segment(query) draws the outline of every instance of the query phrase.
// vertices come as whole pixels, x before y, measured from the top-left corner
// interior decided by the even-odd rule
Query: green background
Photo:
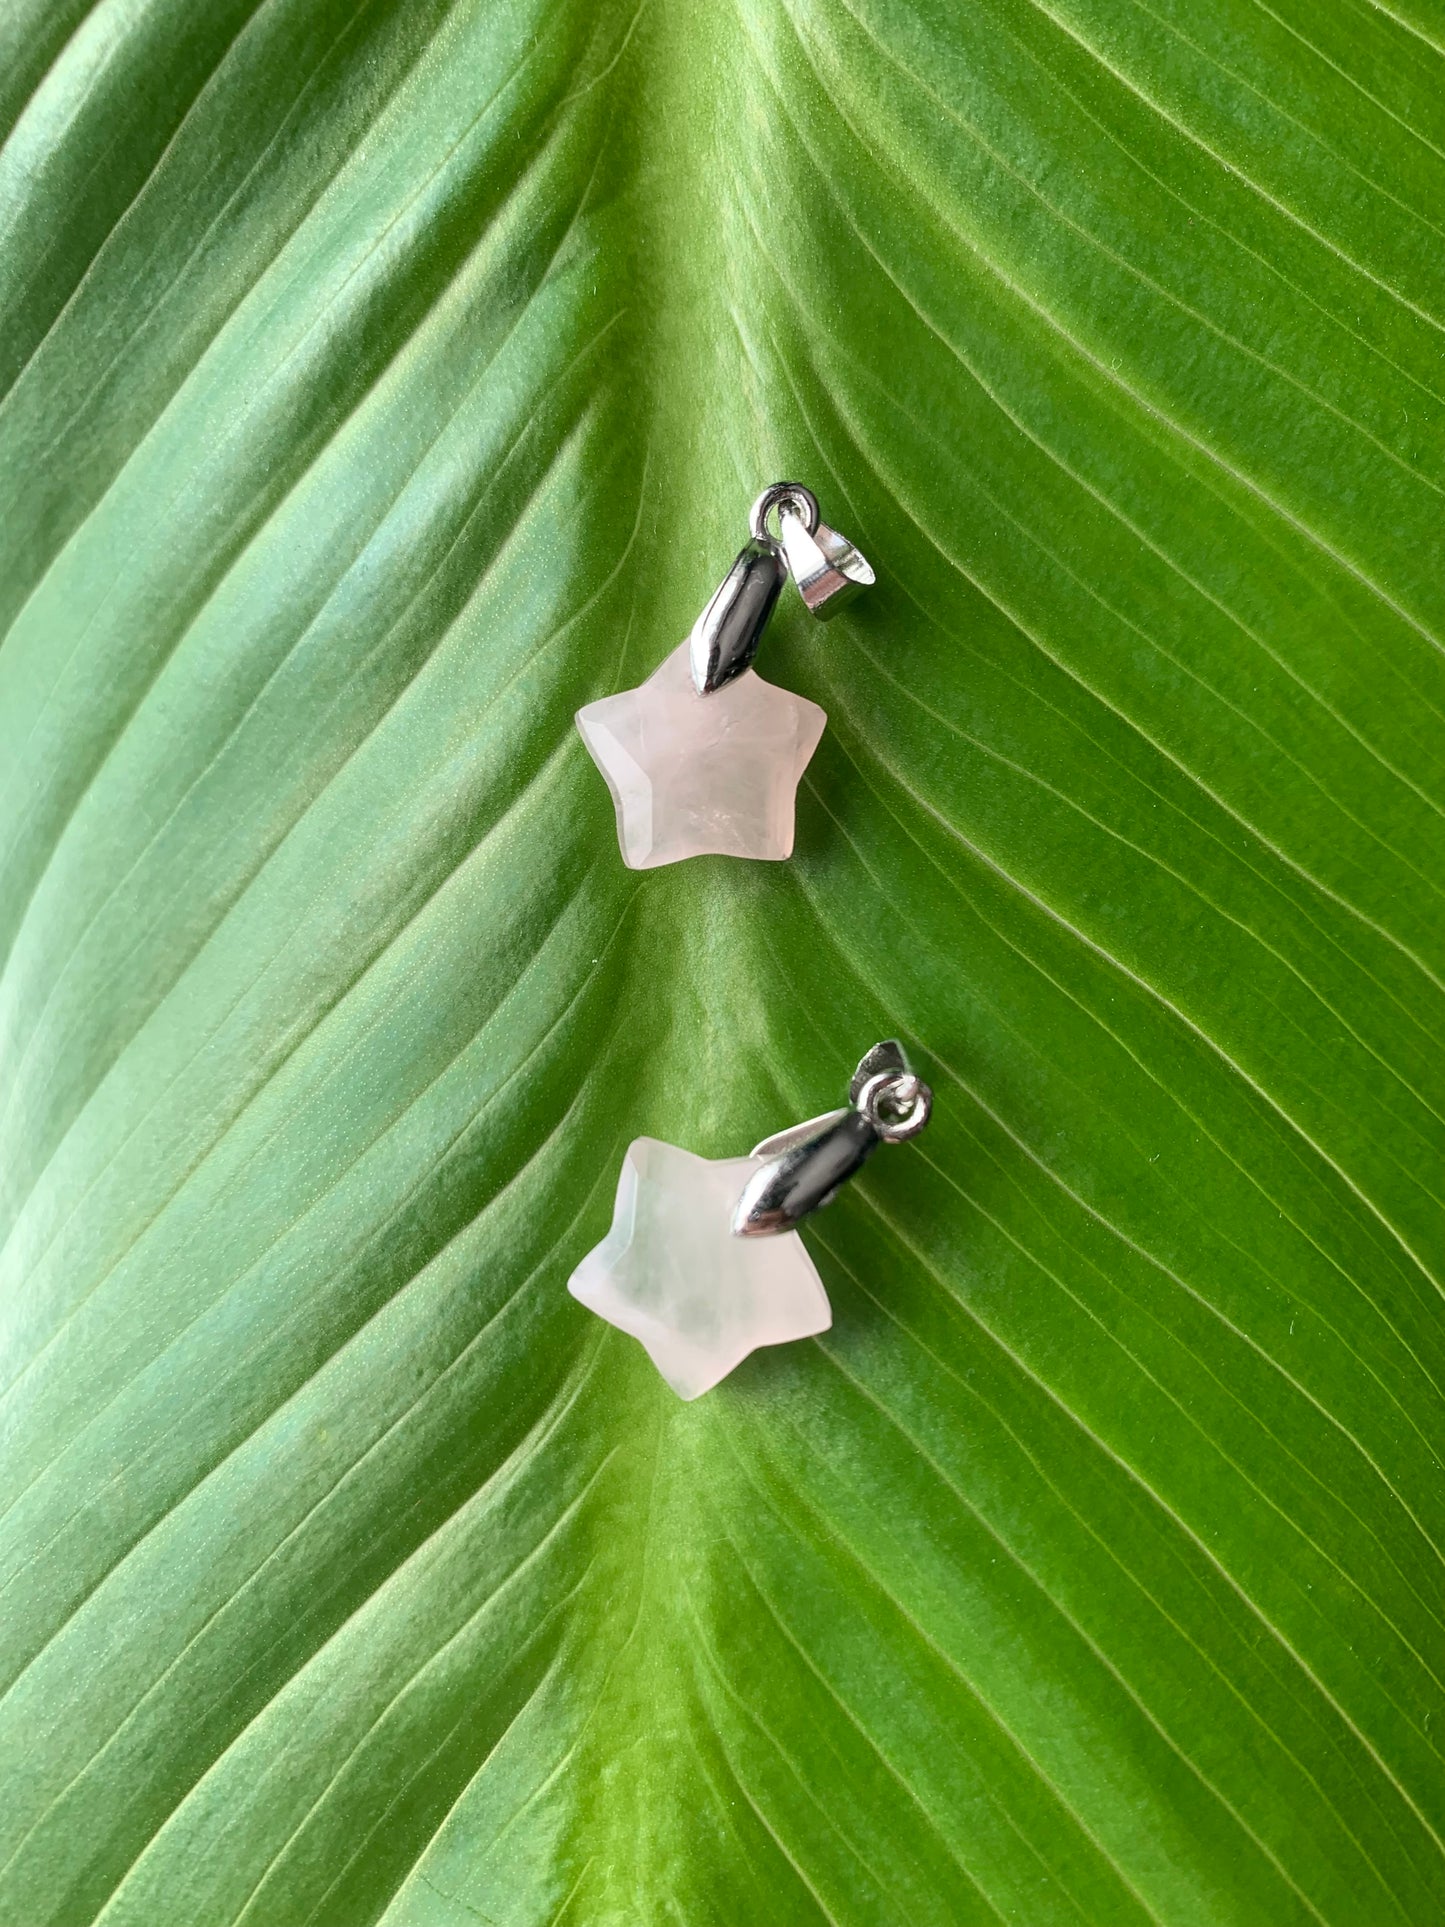
[[[815,1927],[1439,1927],[1445,1916],[1442,1061],[1445,394],[1445,11],[1428,0],[184,0],[10,0],[0,18],[0,944],[0,1920],[15,1927]],[[902,1036],[937,1090],[930,1133],[883,1156],[806,1235],[836,1308],[828,1337],[761,1355],[692,1407],[563,1287],[606,1223],[622,1146],[643,1131],[718,1157],[834,1102],[866,1045]],[[879,587],[825,631],[785,601],[761,667],[829,710],[786,866],[705,860],[638,877],[619,863],[608,797],[570,722],[578,704],[640,680],[682,637],[736,548],[753,492],[781,473],[809,482],[879,570]]]

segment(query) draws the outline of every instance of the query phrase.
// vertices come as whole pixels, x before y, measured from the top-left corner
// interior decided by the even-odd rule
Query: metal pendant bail
[[[874,1046],[861,1060],[850,1084],[850,1105],[768,1137],[750,1155],[768,1160],[748,1179],[735,1208],[731,1229],[739,1237],[770,1236],[793,1230],[801,1220],[830,1202],[842,1185],[857,1172],[880,1143],[906,1141],[927,1126],[932,1108],[932,1090],[911,1070],[900,1043],[888,1039]]]
[[[755,499],[750,512],[750,538],[693,627],[688,645],[693,684],[700,695],[710,694],[745,672],[752,664],[784,580],[790,572],[811,614],[826,621],[876,579],[873,571],[854,544],[822,522],[816,496],[802,484],[781,482],[770,485]],[[769,515],[777,517],[777,536],[768,528]]]
[[[694,625],[688,644],[693,683],[700,695],[710,694],[750,668],[788,571],[778,546],[767,534],[751,539],[740,551],[728,573]]]
[[[749,523],[755,538],[768,538],[768,514],[776,512],[781,545],[789,570],[810,613],[825,622],[876,581],[873,569],[851,541],[822,522],[817,498],[804,485],[782,481],[763,491],[753,505]]]

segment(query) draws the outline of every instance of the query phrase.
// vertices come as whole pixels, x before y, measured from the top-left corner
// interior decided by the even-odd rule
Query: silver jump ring
[[[867,1080],[855,1099],[855,1107],[883,1139],[892,1142],[903,1141],[916,1135],[925,1127],[931,1114],[932,1096],[931,1089],[912,1073],[880,1072]]]
[[[767,534],[767,516],[775,509],[780,511],[786,504],[800,514],[810,535],[815,533],[820,521],[819,503],[807,486],[791,482],[779,482],[763,490],[753,503],[749,519],[750,531],[754,539],[761,541],[774,539]]]

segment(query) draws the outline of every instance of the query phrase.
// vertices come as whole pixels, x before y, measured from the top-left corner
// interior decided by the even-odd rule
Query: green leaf
[[[21,1927],[651,1927],[1147,1927],[1431,1927],[1445,1916],[1442,1058],[1445,381],[1445,11],[1428,0],[751,0],[695,6],[622,0],[11,0],[0,26],[0,836],[0,1367],[0,1917]],[[882,1156],[806,1234],[836,1308],[825,1339],[764,1352],[691,1407],[563,1287],[606,1224],[622,1147],[642,1131],[719,1157],[835,1102],[862,1048],[897,1033],[937,1089],[928,1136]],[[790,862],[623,870],[606,793],[570,722],[578,704],[639,680],[681,638],[735,550],[752,493],[779,474],[806,480],[879,571],[879,587],[825,632],[785,604],[762,666],[829,710]]]

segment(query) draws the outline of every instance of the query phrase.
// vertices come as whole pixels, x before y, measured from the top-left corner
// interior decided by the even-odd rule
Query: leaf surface
[[[0,1236],[0,1918],[54,1927],[663,1927],[1429,1927],[1445,1916],[1442,1411],[1445,485],[1445,17],[1433,0],[1316,8],[1291,0],[743,0],[690,7],[591,0],[14,0],[0,26]],[[563,1286],[606,1225],[622,1147],[643,1132],[719,1157],[837,1102],[863,1048],[896,1033],[936,1088],[930,1133],[882,1156],[806,1234],[835,1306],[827,1337],[761,1354],[690,1407]],[[825,631],[785,601],[761,667],[829,710],[789,862],[623,870],[606,793],[571,724],[578,705],[639,680],[682,638],[737,546],[755,489],[780,474],[805,480],[878,569],[879,586]]]

